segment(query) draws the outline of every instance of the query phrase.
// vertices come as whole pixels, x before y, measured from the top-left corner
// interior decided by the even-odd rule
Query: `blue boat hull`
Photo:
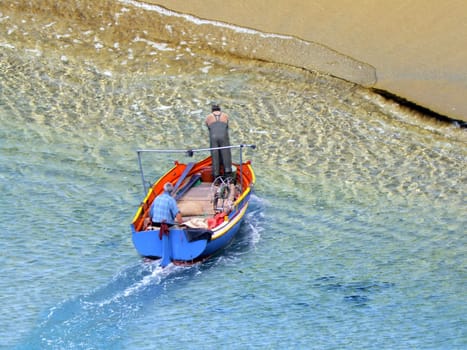
[[[160,234],[160,230],[152,230],[136,232],[133,229],[132,236],[132,240],[136,249],[141,256],[154,259],[161,259],[161,265],[166,267],[170,262],[187,263],[199,261],[209,257],[219,252],[229,245],[238,232],[243,221],[243,217],[248,207],[248,202],[245,202],[244,206],[216,230],[211,231],[211,236],[207,239],[201,239],[189,242],[188,229],[177,227],[170,228],[168,236]]]

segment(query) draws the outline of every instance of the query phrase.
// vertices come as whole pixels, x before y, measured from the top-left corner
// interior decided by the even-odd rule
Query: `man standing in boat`
[[[228,127],[229,118],[227,114],[223,113],[219,105],[212,105],[212,112],[207,117],[205,122],[209,131],[210,145],[211,148],[218,147],[223,147],[230,146]],[[231,152],[230,148],[224,148],[226,149],[212,150],[211,153],[213,164],[213,171],[214,179],[221,175],[221,166],[223,166],[224,173],[224,177],[231,177],[232,173],[232,169]]]
[[[173,185],[168,181],[164,186],[164,192],[160,195],[156,197],[150,209],[150,216],[152,221],[152,225],[157,227],[168,226],[173,226],[176,222],[180,224],[183,222],[181,213],[177,205],[176,200],[172,196],[173,189]]]

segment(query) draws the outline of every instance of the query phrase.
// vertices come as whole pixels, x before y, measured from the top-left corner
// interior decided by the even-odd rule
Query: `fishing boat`
[[[255,145],[240,144],[233,146],[188,150],[138,150],[137,154],[145,196],[134,217],[131,224],[132,240],[137,251],[142,257],[152,259],[160,259],[160,265],[164,267],[171,263],[176,264],[192,264],[206,259],[224,249],[232,240],[238,232],[248,207],[250,198],[255,181],[255,176],[250,160],[243,161],[242,151],[247,148],[255,149]],[[149,152],[162,153],[184,153],[192,158],[194,155],[225,148],[238,149],[239,159],[237,163],[233,162],[233,170],[230,176],[221,176],[214,178],[212,171],[212,159],[210,155],[199,161],[185,162],[174,161],[174,166],[167,172],[151,185],[146,181],[142,162],[142,155]],[[154,199],[164,191],[163,187],[168,182],[173,185],[172,195],[175,199],[183,218],[183,224],[171,226],[168,230],[153,225],[149,212]]]

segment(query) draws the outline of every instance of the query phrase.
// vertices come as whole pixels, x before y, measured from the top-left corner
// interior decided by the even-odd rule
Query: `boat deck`
[[[205,217],[214,215],[215,213],[213,206],[211,184],[210,182],[201,182],[200,184],[193,187],[188,190],[177,203],[180,210],[184,218],[189,217]]]

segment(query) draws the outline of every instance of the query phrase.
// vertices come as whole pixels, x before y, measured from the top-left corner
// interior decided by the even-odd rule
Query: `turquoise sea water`
[[[2,10],[0,25],[0,171],[1,279],[0,348],[13,349],[220,349],[462,349],[467,347],[466,314],[466,135],[464,129],[436,122],[386,101],[360,87],[326,76],[265,62],[249,61],[201,50],[195,43],[144,41],[133,32],[128,40],[87,23]],[[139,148],[187,148],[207,146],[203,120],[213,101],[219,102],[231,117],[231,141],[257,143],[258,149],[249,155],[257,174],[257,187],[239,236],[225,252],[202,265],[162,269],[139,259],[131,243],[129,224],[143,196],[135,150]],[[154,175],[162,172],[155,162]]]

